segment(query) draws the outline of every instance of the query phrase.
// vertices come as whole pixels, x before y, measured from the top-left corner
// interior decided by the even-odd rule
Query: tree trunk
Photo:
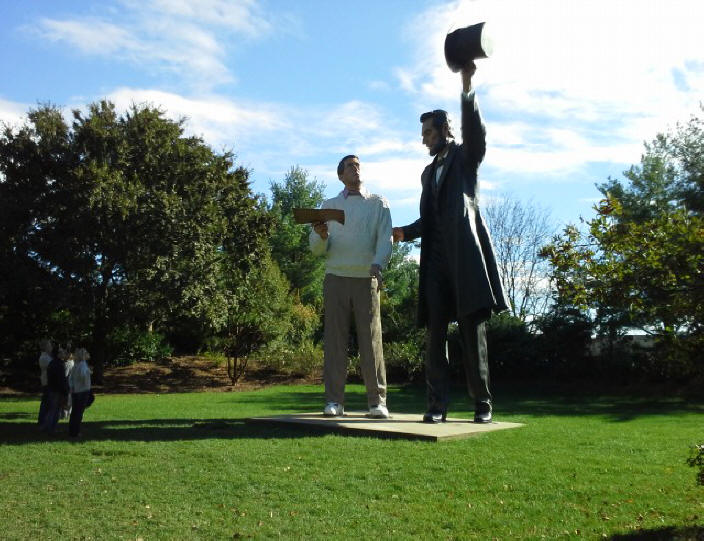
[[[108,289],[108,283],[111,273],[103,271],[102,282],[97,289],[94,325],[93,329],[91,359],[93,363],[94,374],[93,379],[96,384],[102,385],[104,377],[104,369],[107,352],[107,338],[108,330],[107,311]]]
[[[91,360],[93,361],[93,377],[94,383],[100,385],[103,383],[104,375],[104,362],[106,354],[106,333],[104,317],[100,318],[96,313],[96,320],[94,326],[92,339],[93,343],[92,346]]]

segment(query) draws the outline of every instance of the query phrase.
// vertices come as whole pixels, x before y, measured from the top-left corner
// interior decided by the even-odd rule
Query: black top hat
[[[458,72],[472,60],[479,58],[485,58],[491,55],[493,49],[491,41],[486,31],[484,22],[458,29],[448,34],[446,38],[444,47],[446,60],[448,65],[453,72]]]

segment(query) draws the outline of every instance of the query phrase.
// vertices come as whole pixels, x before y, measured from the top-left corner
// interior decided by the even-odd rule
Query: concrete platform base
[[[494,422],[486,424],[475,424],[468,419],[448,418],[446,423],[430,424],[421,422],[422,414],[415,414],[393,413],[391,419],[373,419],[368,417],[366,412],[346,412],[343,417],[326,417],[319,413],[304,413],[250,418],[245,420],[252,423],[279,424],[302,427],[352,435],[371,436],[391,438],[416,439],[434,441],[443,441],[467,438],[477,434],[524,426],[520,423],[502,422]]]

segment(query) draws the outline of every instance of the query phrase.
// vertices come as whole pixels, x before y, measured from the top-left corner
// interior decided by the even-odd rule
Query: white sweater
[[[328,238],[324,240],[312,229],[309,236],[309,245],[312,252],[317,255],[326,254],[326,273],[344,277],[370,277],[369,269],[373,263],[385,268],[390,258],[392,249],[392,234],[391,217],[388,203],[383,197],[370,193],[362,187],[361,196],[351,195],[345,199],[343,190],[338,196],[324,201],[321,208],[345,210],[345,224],[343,225],[335,221],[328,222]]]
[[[84,359],[75,364],[70,374],[71,391],[74,393],[78,393],[91,390],[91,371]]]
[[[41,385],[44,386],[48,385],[48,376],[47,374],[48,366],[52,359],[50,354],[46,352],[42,352],[39,358],[40,373],[40,377]]]

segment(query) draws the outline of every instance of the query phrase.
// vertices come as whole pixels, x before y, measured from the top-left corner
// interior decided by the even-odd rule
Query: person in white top
[[[42,393],[38,417],[38,425],[42,426],[49,406],[49,395],[47,370],[52,358],[53,343],[47,339],[40,342],[41,353],[38,361],[40,369],[40,380]]]
[[[346,188],[335,197],[324,201],[322,208],[343,210],[345,214],[344,225],[334,221],[315,223],[309,237],[309,244],[313,254],[324,254],[326,258],[326,273],[323,286],[324,302],[324,376],[326,404],[323,414],[327,416],[340,416],[344,414],[344,390],[347,373],[347,351],[351,311],[354,315],[362,375],[365,383],[370,416],[376,418],[389,418],[386,402],[386,374],[383,356],[379,293],[382,285],[382,271],[388,263],[392,248],[392,228],[388,202],[381,196],[369,193],[362,185],[358,156],[347,155],[338,163],[337,173]]]
[[[70,351],[70,343],[64,348],[59,348],[59,356],[64,362],[65,377],[69,383],[69,392],[65,402],[62,406],[61,419],[69,419],[72,408],[72,398],[71,375],[74,365],[73,357]]]
[[[85,348],[79,348],[74,352],[74,357],[76,361],[69,378],[72,391],[72,408],[69,423],[69,435],[77,438],[80,434],[80,430],[84,412],[92,401],[91,396],[91,371],[87,364],[87,360],[91,357]]]

